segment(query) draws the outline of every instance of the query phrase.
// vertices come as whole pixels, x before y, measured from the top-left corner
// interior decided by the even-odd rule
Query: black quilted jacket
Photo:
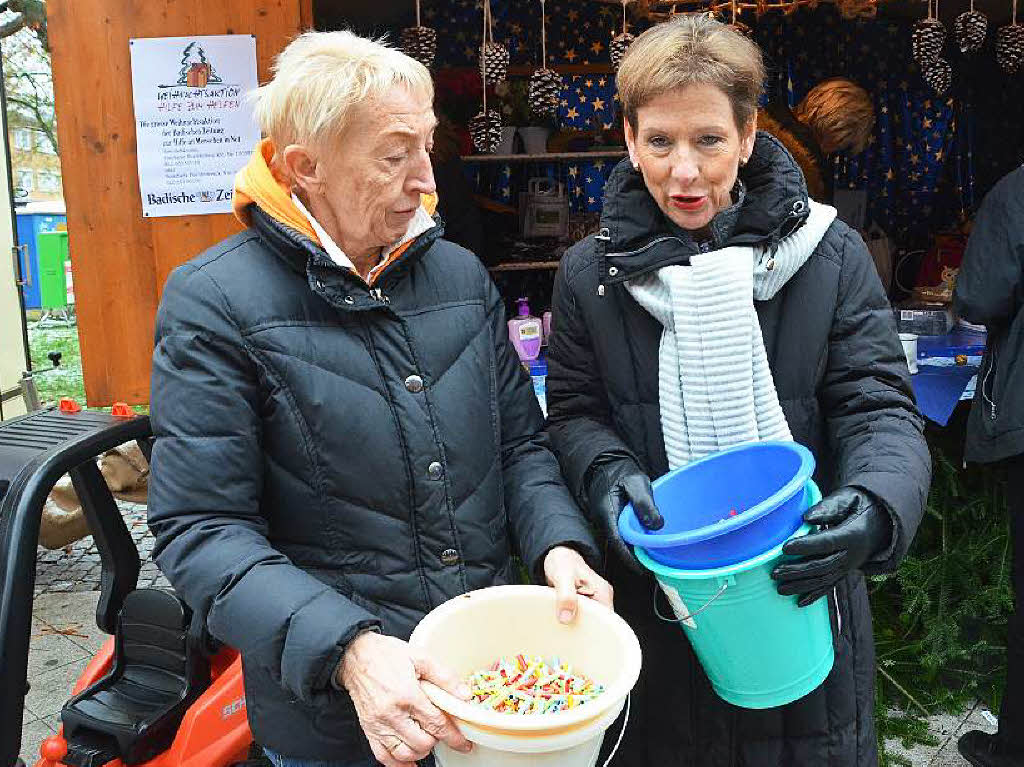
[[[990,462],[1024,454],[1024,168],[1018,168],[999,181],[986,196],[976,218],[956,283],[954,306],[958,314],[970,321],[986,325],[988,331],[987,346],[968,422],[965,458],[973,461]]]
[[[507,340],[503,303],[482,265],[471,253],[440,238],[440,225],[420,237],[382,276],[374,289],[332,263],[318,246],[255,209],[251,228],[215,246],[170,275],[158,313],[150,411],[156,437],[149,509],[157,562],[179,593],[205,618],[211,633],[243,654],[248,718],[257,741],[282,754],[305,759],[353,761],[372,758],[347,694],[334,690],[329,680],[346,644],[359,629],[374,626],[405,639],[425,612],[460,593],[513,580],[510,553],[516,549],[535,574],[549,548],[566,542],[594,560],[593,540],[551,454],[533,389]]]
[[[794,439],[811,449],[817,460],[816,480],[825,494],[843,484],[862,487],[884,502],[896,523],[893,545],[872,570],[892,571],[905,553],[921,519],[930,478],[930,460],[892,313],[863,240],[837,220],[804,266],[773,299],[756,305],[774,382]],[[636,577],[611,560],[608,565],[618,607],[640,636],[645,662],[623,748],[614,764],[631,767],[870,767],[877,763],[873,710],[874,656],[870,612],[864,578],[859,573],[843,581],[830,605],[836,631],[836,662],[830,677],[817,691],[786,707],[763,711],[744,710],[724,703],[714,694],[681,629],[653,617],[651,579]],[[565,254],[557,276],[548,379],[549,429],[568,481],[580,499],[586,498],[588,470],[595,458],[606,451],[629,451],[654,478],[668,471],[658,407],[658,348],[662,327],[633,300],[622,283],[634,275],[686,260],[693,251],[681,243],[627,161],[609,178],[601,223],[610,238],[605,247],[591,236]],[[717,233],[718,245],[769,245],[802,224],[807,195],[801,171],[777,139],[762,133],[742,177],[748,191],[734,227]],[[762,627],[751,626],[750,641],[755,642]]]

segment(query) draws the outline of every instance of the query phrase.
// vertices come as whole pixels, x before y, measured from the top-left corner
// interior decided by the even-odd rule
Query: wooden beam
[[[170,270],[240,228],[231,215],[146,218],[142,216],[137,170],[129,43],[131,38],[255,33],[259,80],[269,79],[271,60],[302,27],[300,0],[224,0],[214,4],[199,0],[48,0],[47,6],[63,179],[74,276],[86,397],[89,405],[107,405],[119,400],[139,404],[149,400],[149,375],[155,315],[163,284]]]

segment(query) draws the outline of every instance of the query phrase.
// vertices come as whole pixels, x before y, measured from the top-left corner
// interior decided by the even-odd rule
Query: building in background
[[[60,161],[52,144],[43,132],[31,126],[22,124],[9,126],[9,141],[15,199],[19,202],[57,202],[63,200]]]

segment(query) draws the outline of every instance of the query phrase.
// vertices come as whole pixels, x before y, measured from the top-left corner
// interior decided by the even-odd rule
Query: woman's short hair
[[[638,110],[660,95],[685,86],[698,84],[715,86],[725,93],[731,103],[736,126],[742,131],[754,118],[766,74],[761,51],[757,45],[732,27],[717,21],[706,14],[678,15],[643,32],[628,48],[617,74],[617,86],[624,113],[631,126],[635,131]]]
[[[864,89],[848,79],[835,78],[821,82],[812,88],[794,110],[795,117],[811,129],[820,145],[830,153],[840,151],[856,155],[866,148],[875,123],[874,107],[870,96]]]
[[[354,106],[364,101],[382,97],[396,86],[403,86],[433,101],[433,86],[430,74],[422,64],[382,41],[361,37],[349,31],[306,32],[291,42],[276,58],[273,68],[274,78],[254,92],[254,112],[262,132],[280,149],[290,144],[301,144],[325,147],[344,132]]]

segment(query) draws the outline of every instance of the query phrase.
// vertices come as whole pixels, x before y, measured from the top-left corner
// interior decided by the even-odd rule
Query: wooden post
[[[172,269],[238,229],[238,223],[228,214],[143,219],[138,181],[129,48],[130,38],[255,33],[259,82],[269,79],[272,59],[312,18],[311,0],[222,0],[216,4],[197,0],[49,0],[47,4],[62,171],[71,250],[74,254],[75,288],[86,396],[89,405],[108,405],[118,400],[138,404],[149,401],[149,377],[155,316],[163,283]]]

